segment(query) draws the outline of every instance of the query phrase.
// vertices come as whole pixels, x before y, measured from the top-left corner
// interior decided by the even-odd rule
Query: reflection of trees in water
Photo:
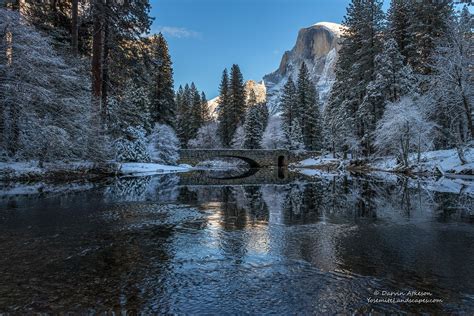
[[[248,202],[248,208],[250,217],[252,221],[268,221],[269,217],[268,208],[263,198],[262,192],[260,187],[256,186],[249,186],[244,188],[245,193],[245,197]]]
[[[417,180],[401,177],[393,181],[378,180],[371,177],[359,177],[342,176],[322,179],[316,179],[311,182],[294,182],[286,185],[238,186],[187,187],[181,189],[180,202],[197,203],[220,202],[226,216],[239,227],[244,227],[248,223],[255,221],[270,221],[270,217],[281,223],[294,224],[314,223],[324,218],[340,221],[374,221],[381,217],[399,218],[424,217],[428,218],[436,214],[439,221],[460,218],[472,217],[473,198],[465,193],[461,195],[428,191]]]
[[[355,219],[364,218],[376,218],[376,212],[377,208],[375,204],[376,189],[372,183],[358,179],[356,179],[353,185],[357,190],[357,201],[355,205],[354,214]]]
[[[165,175],[140,177],[125,177],[116,179],[113,184],[107,187],[104,194],[107,201],[116,202],[133,202],[146,201],[167,202],[176,200],[179,181],[179,177],[174,174],[169,174]]]
[[[262,195],[261,186],[231,186],[220,187],[216,186],[210,187],[194,187],[180,187],[179,202],[189,204],[199,203],[204,205],[210,202],[219,202],[221,211],[223,212],[224,220],[228,228],[243,228],[249,223],[256,221],[268,221],[268,209]]]
[[[438,220],[441,222],[446,222],[452,220],[457,220],[468,219],[470,222],[474,222],[474,198],[473,198],[466,194],[462,194],[458,195],[445,193],[441,192],[435,192],[431,194],[433,200],[437,206],[434,211],[436,212]]]

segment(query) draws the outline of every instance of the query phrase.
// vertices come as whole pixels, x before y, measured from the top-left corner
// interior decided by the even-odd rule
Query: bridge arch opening
[[[278,157],[278,168],[286,167],[287,165],[287,160],[285,156],[281,155],[279,156]]]

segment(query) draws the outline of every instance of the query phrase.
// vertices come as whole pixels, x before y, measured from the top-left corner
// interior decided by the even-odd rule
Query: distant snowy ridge
[[[338,37],[342,37],[346,28],[346,27],[340,24],[335,23],[331,22],[319,22],[313,25],[314,26],[320,26],[325,27],[328,31],[332,32],[338,36]]]

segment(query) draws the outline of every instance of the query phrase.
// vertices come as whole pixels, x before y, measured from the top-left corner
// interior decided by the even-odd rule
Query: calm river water
[[[273,175],[272,171],[259,176],[259,172],[244,179],[219,180],[219,176],[201,172],[118,179],[99,184],[73,183],[64,188],[53,184],[19,186],[15,184],[1,185],[0,208],[0,312],[128,312],[190,314],[305,314],[418,312],[474,315],[474,198],[467,193],[444,193],[423,181],[395,178],[388,179],[353,175],[313,178],[285,172]]]

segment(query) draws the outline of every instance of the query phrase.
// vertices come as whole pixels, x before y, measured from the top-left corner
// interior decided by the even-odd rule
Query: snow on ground
[[[140,174],[159,174],[177,172],[184,172],[190,170],[192,167],[188,165],[173,166],[151,163],[115,163],[113,162],[101,164],[95,164],[91,162],[75,162],[67,163],[63,162],[45,163],[40,167],[38,161],[28,161],[26,162],[0,162],[0,180],[35,179],[39,179],[49,177],[54,178],[54,174],[61,173],[66,174],[70,174],[71,178],[75,177],[79,178],[91,172],[100,175],[102,171],[103,173],[113,175],[117,173],[125,175]]]
[[[434,151],[426,152],[421,155],[420,164],[417,163],[417,154],[410,154],[410,163],[413,167],[412,170],[417,173],[435,174],[439,169],[448,177],[455,175],[465,175],[474,174],[474,148],[465,149],[465,157],[468,163],[461,165],[456,149]],[[310,158],[291,165],[294,167],[299,168],[325,169],[325,166],[338,164],[340,166],[348,165],[350,161],[343,161],[329,155]],[[370,167],[375,170],[392,172],[397,170],[398,166],[395,157],[381,157],[375,159],[370,163]]]
[[[119,170],[120,173],[125,175],[144,174],[150,175],[151,174],[163,174],[177,172],[185,172],[190,170],[192,168],[188,165],[172,166],[153,163],[122,163]]]
[[[472,175],[474,168],[474,149],[472,148],[465,151],[465,157],[468,163],[462,166],[455,149],[426,152],[422,155],[420,164],[414,167],[413,171],[423,173],[434,175],[437,168],[442,170],[444,176],[435,179],[434,177],[426,178],[422,178],[412,183],[417,184],[421,184],[426,190],[439,192],[474,195],[474,176],[466,174],[471,170]],[[336,175],[338,171],[332,170],[326,170],[325,166],[337,163],[341,166],[347,165],[349,161],[342,161],[337,159],[331,158],[333,156],[328,155],[306,159],[293,165],[297,171],[307,176],[322,177]],[[375,170],[370,172],[370,175],[383,181],[398,181],[399,175],[391,172],[398,170],[395,158],[391,157],[382,157],[375,160],[371,165]],[[415,154],[410,157],[411,164],[415,164],[416,160]]]
[[[455,149],[445,150],[431,151],[423,153],[421,156],[420,164],[417,166],[417,154],[410,154],[410,162],[414,165],[416,165],[414,170],[418,172],[434,173],[438,167],[442,172],[455,174],[464,173],[470,170],[474,170],[474,148],[470,148],[465,151],[465,157],[468,162],[467,164],[461,165],[458,155]],[[389,171],[394,171],[397,166],[396,159],[392,157],[387,157],[378,159],[371,165],[377,169]]]

